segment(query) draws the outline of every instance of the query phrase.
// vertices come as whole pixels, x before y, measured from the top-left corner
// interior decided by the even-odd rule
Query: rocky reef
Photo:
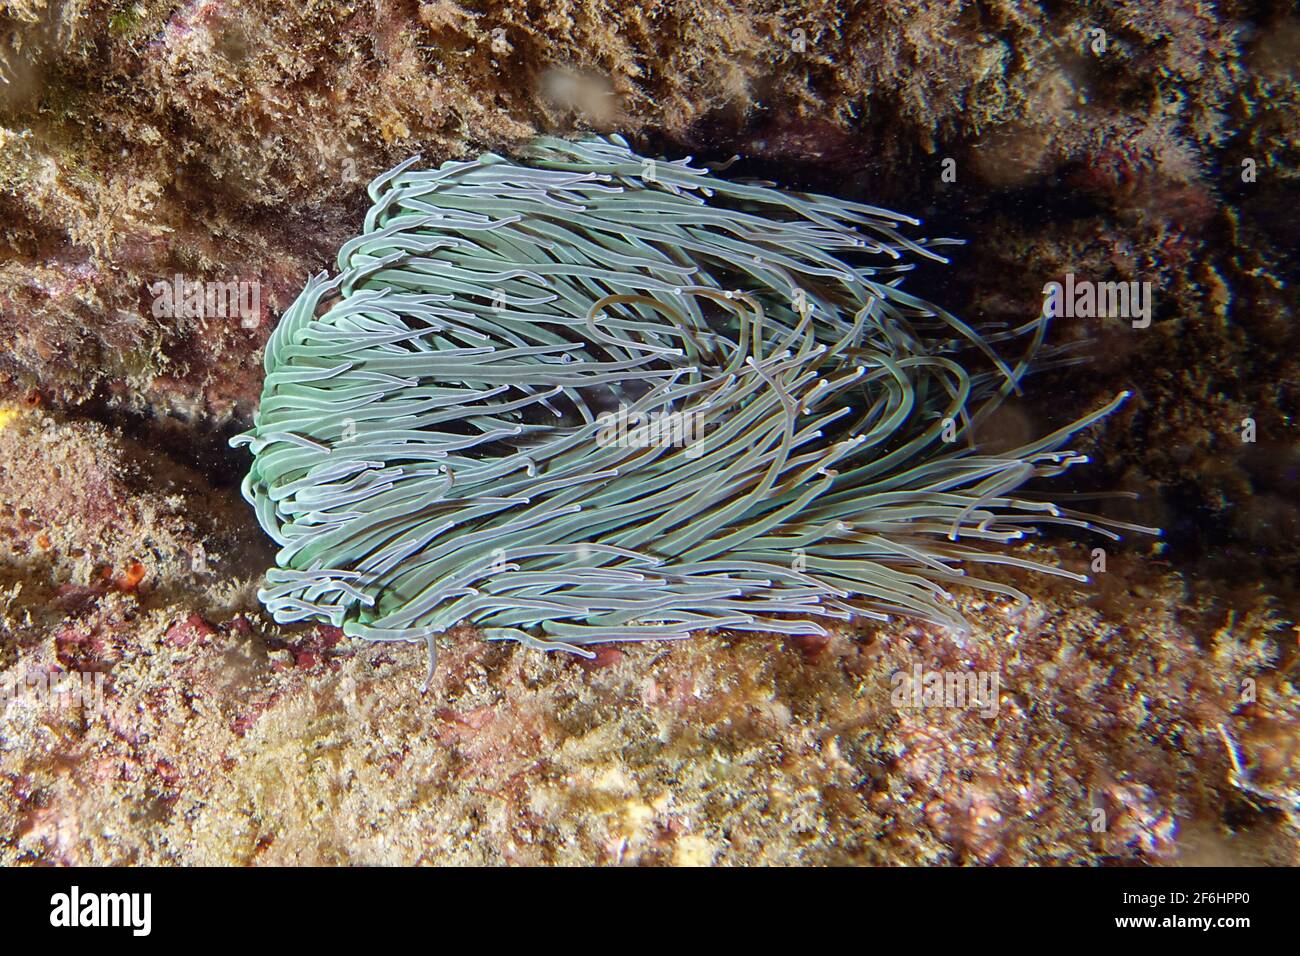
[[[1300,863],[1300,664],[1297,259],[1300,188],[1300,18],[1270,4],[1241,2],[656,2],[472,0],[273,3],[20,0],[0,11],[0,691],[0,861],[6,863]],[[275,626],[253,595],[273,552],[237,491],[248,458],[224,440],[247,425],[262,386],[261,350],[281,310],[360,226],[367,179],[418,151],[430,164],[578,130],[621,131],[646,151],[734,165],[731,171],[900,209],[969,244],[914,277],[929,297],[975,322],[1020,324],[1041,310],[1044,285],[1070,275],[1151,285],[1149,323],[1077,317],[1055,324],[1090,360],[1042,375],[995,425],[1009,435],[1045,430],[1127,388],[1134,398],[1092,436],[1081,485],[1142,493],[1104,507],[1167,532],[1112,548],[1090,586],[1004,574],[1035,599],[1027,611],[968,593],[959,597],[976,630],[964,646],[914,623],[866,624],[812,641],[707,633],[680,644],[607,647],[592,661],[559,659],[449,633],[427,694],[420,648],[359,646],[327,626]],[[998,673],[997,716],[970,708],[898,706],[894,676],[914,669]],[[158,288],[179,281],[255,283],[258,308],[238,318],[160,311]],[[55,706],[22,691],[31,674],[102,674],[102,706]],[[1094,545],[1046,538],[1032,552],[1095,573]]]

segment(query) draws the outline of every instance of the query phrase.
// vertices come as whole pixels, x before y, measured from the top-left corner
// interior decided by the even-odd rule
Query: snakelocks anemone
[[[1063,358],[1044,346],[1047,318],[982,333],[900,287],[908,256],[935,259],[946,240],[908,238],[916,220],[867,205],[717,177],[684,161],[648,160],[615,138],[536,141],[516,162],[493,154],[424,171],[407,162],[371,182],[364,232],[339,249],[337,276],[316,275],[283,316],[266,347],[264,392],[253,428],[239,438],[256,456],[242,489],[280,551],[259,597],[278,622],[320,619],[364,640],[425,642],[432,667],[435,638],[460,622],[477,626],[486,637],[585,655],[598,642],[679,638],[706,628],[806,634],[824,633],[821,621],[908,615],[965,633],[946,588],[959,583],[1026,600],[1017,590],[977,575],[982,564],[1014,565],[1084,579],[1011,553],[1005,546],[1044,524],[1083,526],[1113,537],[1113,528],[1021,489],[1086,459],[1066,449],[1072,435],[1112,411],[1124,398],[1022,447],[994,453],[976,446],[974,432],[1032,369]]]

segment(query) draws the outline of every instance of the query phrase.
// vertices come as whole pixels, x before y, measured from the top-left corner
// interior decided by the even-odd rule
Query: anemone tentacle
[[[425,641],[462,622],[534,648],[590,654],[587,645],[605,641],[679,638],[706,627],[802,634],[824,633],[823,621],[904,614],[964,632],[947,590],[956,584],[1025,597],[971,571],[984,564],[1008,564],[1079,577],[1008,553],[1005,546],[1045,523],[1114,531],[1023,489],[1085,460],[1066,448],[1074,434],[1117,408],[1124,395],[1077,422],[1014,450],[992,454],[976,446],[975,429],[1036,367],[1069,359],[1044,344],[1047,318],[986,334],[900,287],[911,257],[935,258],[953,240],[908,237],[919,222],[872,206],[719,178],[682,161],[647,160],[614,138],[537,141],[517,163],[492,154],[426,171],[403,164],[372,182],[365,232],[339,249],[337,276],[316,275],[284,315],[266,347],[264,395],[252,429],[239,438],[256,456],[242,490],[280,550],[259,596],[277,621],[325,620],[362,639]],[[691,442],[602,441],[619,408],[627,416],[675,415],[691,423]]]

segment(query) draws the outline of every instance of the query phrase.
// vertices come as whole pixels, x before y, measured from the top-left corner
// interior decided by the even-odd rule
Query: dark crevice
[[[233,420],[218,425],[210,422],[196,422],[169,415],[152,415],[123,408],[100,394],[90,400],[65,409],[70,417],[88,419],[115,430],[142,447],[200,475],[211,488],[237,491],[251,463],[251,455],[244,448],[231,448],[229,440],[244,430],[246,425]]]

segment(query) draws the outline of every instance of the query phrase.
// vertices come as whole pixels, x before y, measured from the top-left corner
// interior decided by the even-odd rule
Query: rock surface
[[[1300,194],[1300,19],[1241,2],[1031,3],[612,3],[607,0],[265,4],[23,0],[0,15],[0,680],[0,759],[0,862],[1215,863],[1297,863],[1300,559],[1296,209]],[[1088,589],[1036,577],[1028,611],[960,594],[976,631],[964,646],[905,621],[805,643],[714,634],[670,646],[617,646],[587,664],[448,634],[428,693],[420,649],[358,646],[325,627],[277,628],[259,611],[253,592],[273,553],[236,491],[247,458],[223,445],[257,407],[261,349],[280,311],[362,221],[365,180],[419,150],[430,163],[578,129],[625,132],[646,150],[739,162],[734,171],[847,195],[923,216],[933,230],[970,239],[949,270],[925,270],[926,294],[973,321],[1020,323],[1040,310],[1043,285],[1068,273],[1154,285],[1152,324],[1059,321],[1055,336],[1092,343],[1090,365],[1044,375],[998,427],[1041,431],[1128,388],[1135,397],[1095,435],[1086,485],[1142,491],[1136,517],[1166,528],[1166,544],[1132,541]],[[998,716],[967,708],[896,708],[892,676],[916,667],[998,674]],[[174,278],[259,283],[255,322],[158,316],[153,287]],[[103,707],[52,706],[25,682],[65,670],[103,675]],[[1085,571],[1093,545],[1052,539],[1042,556]]]

